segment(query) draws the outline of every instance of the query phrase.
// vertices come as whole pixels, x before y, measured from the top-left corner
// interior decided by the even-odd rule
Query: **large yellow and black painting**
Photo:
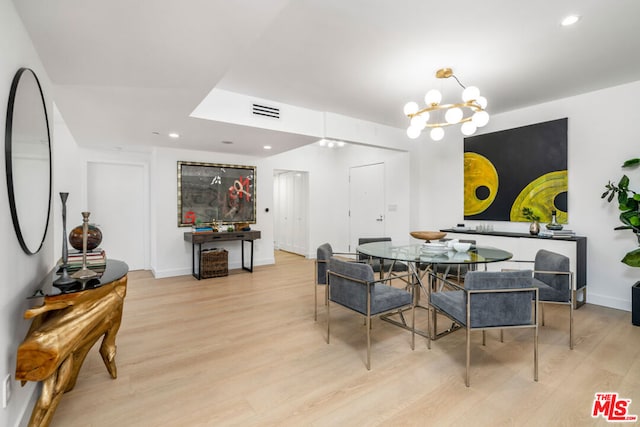
[[[487,134],[464,138],[464,218],[470,220],[529,221],[522,214],[523,207],[527,207],[540,217],[540,222],[550,222],[551,212],[556,210],[558,223],[567,223],[567,193],[568,189],[567,174],[567,118],[555,120]]]

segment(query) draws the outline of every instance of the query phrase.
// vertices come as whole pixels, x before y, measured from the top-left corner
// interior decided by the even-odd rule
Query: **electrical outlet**
[[[3,408],[6,408],[10,399],[11,393],[11,374],[8,374],[5,378],[3,382],[3,401],[2,399],[3,404]]]

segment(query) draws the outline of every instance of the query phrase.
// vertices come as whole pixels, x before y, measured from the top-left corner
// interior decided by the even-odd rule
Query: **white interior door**
[[[146,188],[146,169],[143,165],[87,162],[87,208],[91,212],[90,222],[99,226],[103,234],[103,239],[100,246],[105,250],[107,258],[118,259],[126,262],[131,270],[148,269],[148,252],[149,244],[148,240],[149,215],[148,200]]]
[[[385,237],[385,210],[384,163],[375,164],[355,167],[350,168],[349,190],[350,218],[350,251],[354,251],[357,246],[359,237]]]
[[[274,213],[274,248],[279,249],[307,256],[308,238],[308,173],[296,171],[277,171],[274,177],[274,205],[276,209]]]

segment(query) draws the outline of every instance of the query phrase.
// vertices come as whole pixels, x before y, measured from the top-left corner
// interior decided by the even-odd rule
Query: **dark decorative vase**
[[[87,246],[87,250],[90,251],[98,247],[102,240],[102,232],[96,225],[88,224]],[[83,226],[79,225],[72,230],[69,234],[69,241],[72,247],[77,250],[82,251],[83,249]]]

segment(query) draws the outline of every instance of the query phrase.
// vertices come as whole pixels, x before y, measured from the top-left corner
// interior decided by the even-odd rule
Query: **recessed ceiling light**
[[[319,145],[321,146],[325,146],[327,143],[328,142],[324,139],[322,139],[318,141]]]
[[[177,133],[173,132],[174,133],[170,133],[167,135],[171,138],[172,138],[176,139],[180,137],[181,136]]]
[[[265,145],[263,148],[266,150],[270,150],[272,147],[269,145]]]
[[[338,141],[337,143],[338,147],[343,147],[345,146],[345,142],[343,141]]]
[[[561,25],[564,26],[570,26],[576,23],[580,20],[580,16],[578,15],[569,15],[562,20]]]

